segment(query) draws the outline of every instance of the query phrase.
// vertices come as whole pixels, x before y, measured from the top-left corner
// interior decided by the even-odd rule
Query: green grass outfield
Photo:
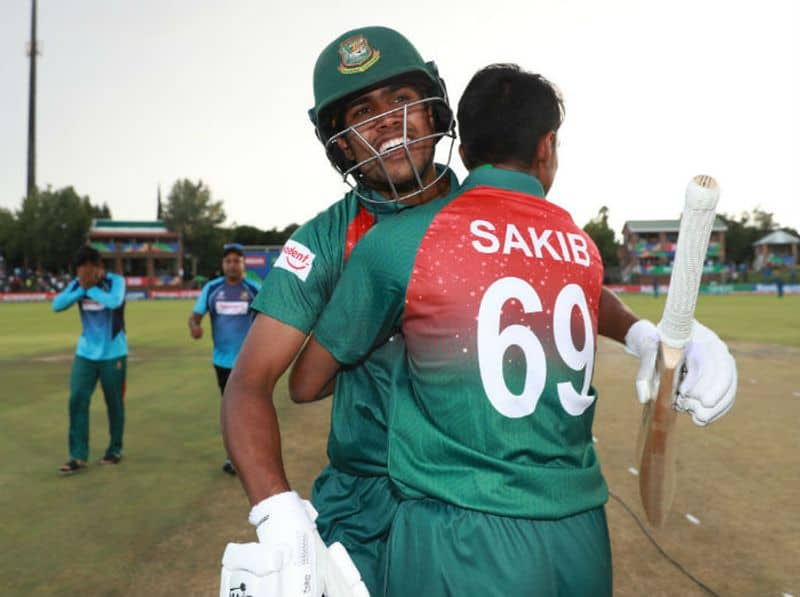
[[[764,343],[772,343],[788,346],[800,347],[800,295],[789,295],[779,298],[774,295],[743,295],[703,295],[699,297],[696,312],[697,319],[714,330],[727,341],[748,341]],[[622,299],[640,316],[655,321],[659,320],[664,307],[665,298],[663,293],[657,298],[645,295],[621,295]]]
[[[0,595],[72,596],[217,595],[219,560],[226,541],[253,540],[246,521],[247,503],[237,481],[220,473],[223,454],[218,425],[219,396],[210,360],[210,329],[201,341],[191,341],[186,327],[191,301],[130,302],[126,315],[130,346],[125,457],[118,467],[97,467],[107,440],[105,409],[99,389],[92,398],[91,469],[71,477],[60,478],[55,470],[66,459],[67,385],[74,347],[80,328],[76,309],[54,315],[48,304],[1,304],[0,314]],[[740,367],[740,395],[733,413],[706,431],[683,425],[679,495],[668,528],[653,535],[664,548],[721,595],[800,595],[797,566],[800,549],[800,447],[795,423],[800,415],[800,296],[703,296],[699,302],[698,317],[731,343]],[[611,489],[639,514],[634,478],[626,472],[633,447],[638,409],[631,389],[635,363],[616,346],[602,343],[596,381],[602,401],[595,427],[601,459]],[[615,560],[616,595],[705,595],[667,562],[639,531],[631,517],[613,500],[607,505]],[[288,403],[282,383],[276,400],[285,434],[284,452],[291,483],[307,495],[313,475],[323,466],[328,417],[327,403],[301,408]],[[657,320],[664,300],[645,296],[622,297],[641,315]],[[690,510],[703,521],[698,527],[687,523],[682,515]]]

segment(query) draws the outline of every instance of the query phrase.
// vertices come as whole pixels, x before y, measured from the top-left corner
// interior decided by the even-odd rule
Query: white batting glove
[[[256,524],[260,543],[228,544],[223,556],[220,589],[220,597],[319,597],[324,593],[326,597],[370,597],[358,570],[344,547],[338,541],[327,548],[313,524],[318,514],[309,501],[300,499],[295,492],[287,492],[266,499],[255,506],[250,515],[250,522]],[[273,524],[262,530],[262,525],[277,518],[284,522],[280,528]],[[274,542],[270,546],[264,539]],[[295,543],[290,539],[294,533]],[[289,538],[280,541],[281,536]]]
[[[249,522],[254,525],[261,545],[280,553],[281,559],[280,573],[281,583],[280,597],[321,597],[323,590],[323,574],[318,565],[322,565],[325,560],[318,562],[317,544],[316,539],[318,535],[314,521],[317,513],[310,514],[304,502],[296,492],[289,491],[268,497],[254,506],[249,515]]]
[[[735,360],[725,344],[713,331],[694,320],[690,338],[685,348],[683,364],[686,368],[686,374],[679,384],[674,406],[676,410],[690,413],[694,424],[704,426],[723,416],[733,405],[737,387],[737,372]],[[640,358],[641,363],[636,378],[636,390],[639,401],[643,404],[657,394],[659,378],[656,374],[656,363],[660,336],[657,327],[647,320],[640,320],[627,331],[625,347],[628,352]]]
[[[686,374],[678,388],[678,394],[674,405],[677,410],[690,413],[695,424],[699,426],[705,426],[718,419],[730,410],[734,404],[738,379],[736,363],[727,346],[713,331],[694,320],[690,339],[684,351]]]
[[[659,379],[656,373],[656,366],[659,344],[661,339],[657,328],[652,322],[642,319],[633,324],[625,335],[625,348],[627,352],[640,359],[640,366],[636,376],[635,386],[638,400],[641,404],[645,404],[657,394]]]
[[[242,544],[228,543],[223,556],[219,597],[276,597],[281,595],[280,578],[280,569],[282,565],[283,555],[279,552],[257,543],[251,543]]]
[[[220,587],[220,597],[281,597],[297,594],[291,586],[291,579],[285,583],[281,571],[283,564],[283,554],[258,543],[235,544],[228,543],[223,557]],[[318,533],[314,533],[317,547],[319,577],[323,578],[322,584],[325,597],[371,597],[358,571],[344,547],[338,541],[327,548]]]

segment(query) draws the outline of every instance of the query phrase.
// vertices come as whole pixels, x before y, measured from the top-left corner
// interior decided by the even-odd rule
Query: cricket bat
[[[647,518],[652,525],[659,527],[664,524],[675,494],[676,483],[675,442],[675,429],[677,413],[673,405],[682,376],[683,350],[690,337],[700,282],[719,195],[719,186],[711,176],[698,175],[691,180],[687,188],[683,213],[681,218],[676,250],[664,312],[658,327],[661,336],[656,371],[658,378],[654,398],[645,404],[637,448],[640,495]]]

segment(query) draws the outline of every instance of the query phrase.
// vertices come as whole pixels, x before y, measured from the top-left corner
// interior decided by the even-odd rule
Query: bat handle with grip
[[[664,312],[658,327],[663,343],[672,348],[682,349],[689,340],[708,243],[715,218],[715,211],[719,196],[719,186],[711,176],[698,175],[691,180],[686,191],[686,200],[680,224],[679,237]]]

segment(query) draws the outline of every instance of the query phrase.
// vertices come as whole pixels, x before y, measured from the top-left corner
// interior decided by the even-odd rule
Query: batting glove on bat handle
[[[656,372],[656,364],[660,339],[660,335],[657,328],[652,322],[642,319],[633,324],[625,335],[625,348],[628,353],[640,359],[640,365],[636,377],[635,384],[637,397],[640,403],[644,404],[650,400],[657,394],[659,378]]]
[[[250,512],[249,520],[255,527],[260,544],[281,554],[281,597],[319,597],[323,590],[323,579],[318,566],[324,563],[319,558],[316,539],[318,535],[314,521],[317,512],[308,509],[306,504],[296,492],[289,491],[269,497],[255,505]]]
[[[694,320],[690,338],[684,352],[684,362],[686,374],[679,386],[675,404],[677,410],[690,413],[695,424],[699,426],[705,426],[720,418],[730,410],[734,404],[738,383],[738,376],[736,362],[725,343],[712,330]]]

